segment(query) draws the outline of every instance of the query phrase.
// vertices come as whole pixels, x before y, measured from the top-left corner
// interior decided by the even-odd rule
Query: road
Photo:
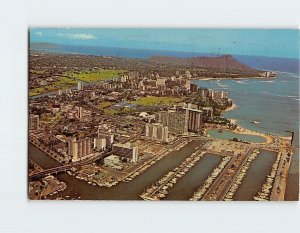
[[[212,201],[222,200],[226,195],[235,178],[238,174],[243,165],[247,160],[248,156],[252,153],[254,147],[250,146],[249,147],[246,152],[245,155],[233,156],[231,160],[230,161],[219,175],[212,185],[206,193],[201,200],[214,200]]]

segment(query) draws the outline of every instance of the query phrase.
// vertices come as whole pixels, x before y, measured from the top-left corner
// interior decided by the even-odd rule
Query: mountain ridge
[[[240,62],[231,55],[226,54],[228,55],[223,55],[216,57],[200,56],[196,57],[184,58],[169,56],[153,56],[147,59],[149,61],[155,63],[162,64],[166,64],[182,66],[191,66],[207,68],[224,69],[230,69],[246,71],[252,71],[250,72],[257,71],[257,70],[251,67]]]

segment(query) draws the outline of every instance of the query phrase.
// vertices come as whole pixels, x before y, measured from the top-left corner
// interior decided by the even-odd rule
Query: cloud
[[[43,33],[41,32],[35,32],[34,34],[37,36],[43,36]]]
[[[57,36],[69,39],[74,39],[87,40],[96,39],[96,38],[93,34],[83,33],[72,34],[70,33],[58,33]]]

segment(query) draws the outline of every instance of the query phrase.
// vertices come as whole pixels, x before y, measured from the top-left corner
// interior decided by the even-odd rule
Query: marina
[[[257,150],[256,148],[247,159],[245,163],[243,164],[241,168],[238,172],[236,177],[234,179],[232,184],[229,189],[225,194],[224,201],[232,201],[233,199],[233,197],[240,184],[241,184],[243,179],[247,172],[252,161],[258,156],[259,152],[258,148]]]
[[[249,201],[253,200],[253,197],[260,191],[262,186],[265,181],[265,178],[271,171],[272,166],[275,162],[277,153],[275,152],[265,150],[261,150],[259,154],[255,160],[251,163],[249,168],[244,178],[243,177],[243,182],[240,184],[235,193],[233,196],[233,200],[242,201]]]
[[[221,161],[222,157],[219,155],[214,154],[206,153],[196,164],[195,166],[191,168],[191,170],[182,177],[174,187],[170,188],[170,192],[169,193],[165,198],[165,200],[188,200],[193,194],[196,189],[202,184],[212,171]]]
[[[165,198],[169,193],[169,189],[176,185],[177,181],[178,180],[184,176],[203,156],[205,153],[200,150],[195,152],[189,157],[184,160],[180,165],[171,171],[166,174],[148,188],[147,188],[145,192],[140,195],[141,198],[145,200],[159,200]]]
[[[101,200],[143,200],[138,196],[145,191],[145,187],[149,186],[152,184],[167,172],[175,168],[189,156],[202,146],[208,141],[206,140],[194,140],[177,151],[172,152],[160,160],[141,174],[137,176],[129,182],[122,182],[110,188],[95,186],[89,184],[85,181],[79,179],[66,173],[61,173],[57,175],[57,179],[67,184],[67,188],[61,192],[63,196],[70,196],[71,198],[79,195],[82,199]],[[60,164],[33,145],[29,143],[29,157],[36,163],[45,169],[58,166]],[[74,187],[78,187],[75,190]]]
[[[299,69],[298,65],[293,67],[291,66],[282,71],[286,64],[282,62],[283,66],[279,70],[277,77],[272,80],[265,80],[245,79],[247,83],[242,85],[234,80],[221,80],[218,84],[216,80],[196,80],[193,82],[202,87],[223,89],[230,90],[232,101],[239,107],[232,111],[227,111],[222,115],[227,118],[234,119],[242,127],[252,131],[281,136],[289,136],[285,131],[288,130],[295,132],[295,137],[293,145],[295,151],[292,157],[285,195],[285,200],[294,201],[299,199],[299,185],[294,185],[299,183],[299,97]],[[259,124],[250,123],[254,120],[258,121],[259,118]],[[241,94],[245,91],[248,91],[248,96]]]
[[[211,187],[219,175],[223,170],[227,164],[228,164],[231,159],[231,157],[227,156],[225,157],[223,157],[221,162],[212,172],[200,187],[195,191],[193,195],[189,200],[194,201],[201,200],[203,197]]]
[[[261,191],[256,194],[253,198],[254,200],[259,201],[269,201],[272,194],[272,189],[274,185],[274,182],[279,165],[282,154],[280,151],[277,155],[276,160],[272,166],[272,169],[270,174],[266,176],[266,180],[264,184],[262,185],[261,190]],[[279,188],[277,185],[275,193],[276,193]]]

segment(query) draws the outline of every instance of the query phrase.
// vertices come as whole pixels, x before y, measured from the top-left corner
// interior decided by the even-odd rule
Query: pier
[[[291,162],[292,151],[287,149],[286,149],[282,151],[281,158],[276,174],[272,190],[270,198],[271,201],[283,201],[284,199],[286,188],[289,172],[289,170]]]

